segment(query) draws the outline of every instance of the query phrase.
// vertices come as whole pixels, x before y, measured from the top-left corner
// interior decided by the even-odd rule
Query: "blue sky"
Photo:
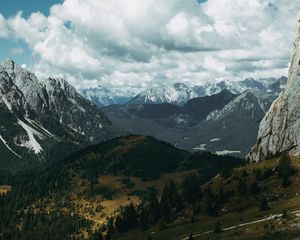
[[[294,29],[297,22],[298,1],[294,0],[131,0],[63,0],[0,0],[0,60],[11,58],[20,65],[24,64],[40,77],[57,76],[65,78],[78,88],[93,87],[98,85],[139,91],[148,88],[176,82],[182,82],[193,85],[203,84],[208,81],[239,80],[249,77],[279,77],[287,74]]]
[[[1,14],[5,17],[10,17],[14,15],[19,11],[22,11],[25,17],[28,17],[32,12],[36,12],[39,11],[47,15],[49,14],[49,10],[52,5],[62,2],[62,0],[0,0],[0,10]]]
[[[0,0],[0,13],[3,17],[8,18],[15,16],[17,12],[22,11],[24,17],[28,17],[34,12],[41,12],[45,15],[49,15],[49,11],[51,6],[58,3],[62,3],[62,0],[20,0],[22,1],[14,0]],[[32,59],[31,56],[31,51],[27,45],[22,40],[14,39],[8,39],[0,38],[0,59],[13,59],[19,63],[26,63],[26,64],[30,63]]]

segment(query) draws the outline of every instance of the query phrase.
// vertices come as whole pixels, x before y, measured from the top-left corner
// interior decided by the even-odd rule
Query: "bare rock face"
[[[274,102],[266,115],[260,125],[257,142],[247,157],[251,161],[259,161],[283,151],[292,151],[294,155],[300,153],[300,21],[299,19],[297,29],[296,38],[294,42],[291,58],[287,87]]]
[[[25,168],[35,168],[38,162],[46,162],[59,159],[68,154],[83,147],[109,139],[118,135],[118,130],[113,126],[108,118],[103,114],[99,108],[83,97],[66,80],[51,78],[41,81],[32,73],[14,63],[10,60],[0,63],[0,170],[7,170],[18,171]]]

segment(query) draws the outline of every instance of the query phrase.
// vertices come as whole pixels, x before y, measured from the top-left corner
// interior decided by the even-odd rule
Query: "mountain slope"
[[[237,97],[237,96],[225,90],[218,94],[190,100],[184,106],[180,107],[169,104],[121,105],[111,106],[103,108],[103,110],[116,126],[125,129],[130,133],[147,135],[155,137],[171,143],[179,147],[190,151],[207,150],[215,152],[221,152],[227,150],[240,156],[244,156],[255,141],[259,123],[264,115],[264,111],[259,99],[252,92],[246,92]]]
[[[236,95],[227,90],[222,90],[220,93],[209,96],[201,97],[192,99],[186,103],[183,107],[181,111],[182,114],[186,114],[191,116],[194,118],[199,121],[205,119],[210,112],[221,109],[223,107],[236,97]]]
[[[75,89],[64,80],[49,78],[42,82],[38,80],[36,76],[15,64],[13,61],[6,61],[0,64],[0,108],[1,112],[0,119],[0,132],[2,147],[6,147],[9,152],[14,155],[13,160],[10,156],[1,159],[2,163],[1,168],[18,170],[38,162],[46,162],[49,155],[54,155],[51,151],[52,146],[56,148],[61,144],[61,148],[70,146],[70,149],[78,148],[116,136],[117,131],[103,113],[93,104],[77,93]],[[61,150],[62,157],[66,155]],[[19,161],[15,162],[17,156]],[[71,143],[65,145],[64,142]]]
[[[13,188],[4,195],[0,195],[0,237],[6,239],[75,239],[95,239],[90,237],[96,228],[100,228],[102,224],[107,222],[108,218],[116,216],[121,210],[121,206],[127,205],[131,201],[137,204],[145,198],[162,194],[164,185],[172,179],[178,183],[196,168],[201,177],[199,184],[204,183],[220,172],[230,172],[233,168],[243,164],[243,160],[237,158],[216,156],[209,153],[193,154],[175,148],[169,144],[157,140],[150,137],[138,136],[128,136],[113,139],[81,150],[75,154],[38,172],[10,179]],[[54,224],[59,231],[52,230]],[[74,227],[70,227],[72,222],[77,223]],[[15,227],[19,223],[22,228]]]
[[[240,156],[245,156],[256,139],[259,123],[265,114],[259,100],[256,95],[249,91],[247,91],[231,101],[221,109],[219,110],[212,111],[203,122],[192,128],[186,132],[186,139],[178,141],[177,146],[184,148],[188,146],[194,146],[195,150],[207,150],[215,152],[219,154],[236,154]]]

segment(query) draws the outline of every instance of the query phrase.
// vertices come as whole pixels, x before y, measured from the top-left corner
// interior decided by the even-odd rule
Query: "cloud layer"
[[[82,0],[66,0],[61,4],[53,5],[48,17],[38,12],[34,13],[28,18],[24,18],[21,12],[6,20],[0,14],[0,37],[21,39],[29,45],[35,60],[33,69],[42,76],[52,75],[59,75],[67,78],[78,87],[94,86],[101,84],[108,86],[134,89],[138,90],[171,82],[184,82],[194,84],[200,84],[206,81],[216,81],[222,79],[238,79],[250,76],[257,77],[266,77],[286,74],[287,70],[298,8],[297,1],[281,0],[210,0],[200,4],[195,0],[129,0],[125,1],[115,0],[106,1]]]

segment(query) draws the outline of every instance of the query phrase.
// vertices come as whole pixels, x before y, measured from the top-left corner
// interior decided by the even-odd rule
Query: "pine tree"
[[[247,188],[248,188],[246,183],[244,179],[242,178],[239,179],[238,189],[238,193],[241,195],[246,195],[248,191]]]
[[[269,210],[269,205],[267,200],[264,196],[261,200],[260,205],[260,211],[265,211]]]
[[[194,202],[199,199],[202,195],[202,193],[200,187],[199,176],[193,173],[184,178],[181,184],[182,194],[183,198],[184,198],[189,202],[191,203]]]
[[[257,180],[253,181],[255,182],[250,186],[250,194],[253,195],[258,194],[260,191],[260,189],[258,185]]]
[[[188,240],[194,240],[194,239],[192,232],[189,236]]]
[[[217,197],[217,200],[218,204],[222,204],[226,202],[226,195],[223,187],[220,187],[219,193]]]
[[[171,203],[169,193],[169,188],[168,184],[165,184],[162,194],[160,202],[160,209],[163,217],[165,221],[169,222],[171,218]]]
[[[214,231],[216,233],[220,233],[221,231],[221,226],[219,220],[216,224]]]
[[[287,151],[283,151],[285,152],[282,152],[277,169],[279,176],[283,177],[288,176],[290,176],[294,174],[295,173],[295,169],[293,168],[291,164],[291,160]]]
[[[284,176],[282,180],[282,187],[287,188],[291,186],[292,182],[289,178],[288,176]]]

